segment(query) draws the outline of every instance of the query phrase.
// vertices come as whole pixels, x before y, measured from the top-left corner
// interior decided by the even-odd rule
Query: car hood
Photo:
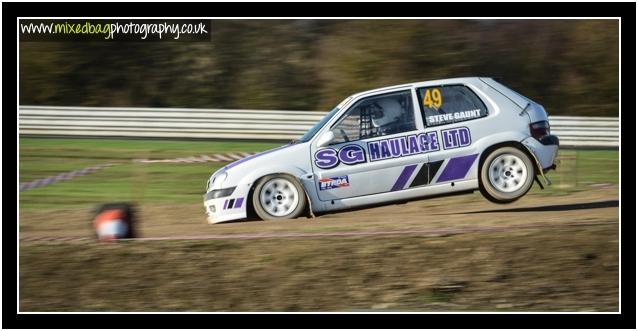
[[[229,164],[222,169],[228,172],[242,172],[249,169],[253,169],[257,167],[270,167],[283,164],[292,165],[302,168],[307,168],[307,164],[309,163],[308,156],[304,151],[308,149],[308,143],[290,143],[285,145],[258,153],[244,158]]]

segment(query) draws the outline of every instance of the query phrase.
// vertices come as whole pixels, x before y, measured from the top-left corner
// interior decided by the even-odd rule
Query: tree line
[[[142,41],[21,42],[19,46],[19,102],[23,105],[163,107],[313,110],[328,110],[352,93],[378,87],[417,81],[466,76],[492,76],[522,94],[544,105],[551,115],[618,116],[619,52],[618,21],[614,20],[213,20],[211,26],[211,41],[205,42]]]

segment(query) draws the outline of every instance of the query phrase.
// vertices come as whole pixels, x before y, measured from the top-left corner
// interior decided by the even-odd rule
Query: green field
[[[103,202],[124,201],[167,203],[193,203],[201,201],[207,178],[224,163],[166,164],[148,164],[132,163],[133,159],[160,159],[213,154],[223,152],[258,152],[281,145],[276,143],[200,141],[125,140],[111,139],[62,139],[20,138],[19,174],[21,183],[113,161],[119,165],[92,174],[42,187],[20,193],[20,211],[87,208]],[[535,184],[531,194],[563,194],[590,188],[592,184],[618,184],[618,152],[614,150],[562,150],[558,155],[558,169],[547,174],[554,184],[542,191]]]

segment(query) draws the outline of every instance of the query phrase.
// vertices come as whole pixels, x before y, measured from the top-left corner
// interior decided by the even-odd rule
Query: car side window
[[[446,86],[434,86],[419,88],[417,90],[417,94],[423,117],[426,126],[434,126],[460,122],[470,120],[487,116],[488,112],[487,108],[480,98],[472,91],[468,87],[461,85],[448,85]]]
[[[369,97],[361,100],[351,107],[338,123],[330,129],[334,132],[335,138],[331,144],[335,144],[393,134],[416,130],[412,100],[410,91],[404,91]]]

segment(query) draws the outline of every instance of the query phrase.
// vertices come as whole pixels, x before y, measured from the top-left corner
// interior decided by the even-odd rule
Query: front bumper
[[[226,188],[218,188],[207,192],[204,196],[204,206],[207,217],[207,222],[213,224],[233,220],[242,219],[247,217],[246,206],[248,201],[246,201],[248,192],[244,187],[240,188],[236,187],[230,187]]]
[[[207,216],[207,221],[211,224],[246,218],[246,201],[245,197],[226,197],[222,198],[204,200],[204,205]]]

